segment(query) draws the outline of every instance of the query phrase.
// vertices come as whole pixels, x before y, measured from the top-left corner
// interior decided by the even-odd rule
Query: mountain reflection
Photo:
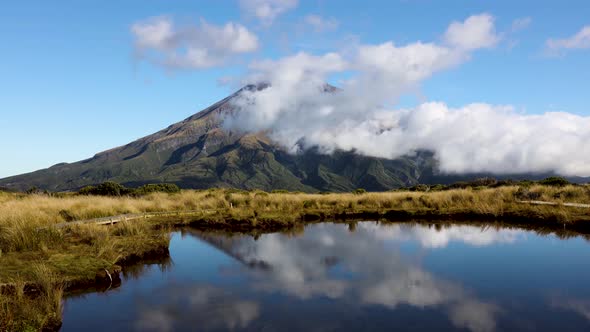
[[[475,332],[494,331],[496,326],[495,318],[500,312],[496,305],[479,299],[457,283],[439,278],[421,267],[418,258],[401,252],[395,244],[409,240],[417,241],[424,247],[442,247],[454,240],[480,246],[498,242],[512,242],[522,234],[518,231],[508,230],[486,232],[476,227],[458,226],[448,229],[434,229],[425,227],[381,226],[375,223],[360,223],[353,232],[345,225],[324,224],[316,225],[296,238],[279,233],[263,235],[256,239],[250,236],[227,236],[191,230],[186,231],[242,262],[247,277],[248,289],[268,294],[279,294],[306,301],[324,298],[360,306],[376,305],[392,310],[400,306],[409,306],[419,309],[433,309],[444,313],[455,327],[468,329]],[[233,323],[231,327],[244,327],[248,320],[241,320],[239,324]],[[236,307],[230,305],[228,311]]]

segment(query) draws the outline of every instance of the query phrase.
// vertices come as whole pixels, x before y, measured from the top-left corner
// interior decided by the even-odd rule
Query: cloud
[[[452,108],[441,102],[426,102],[409,109],[400,109],[393,106],[402,95],[418,91],[422,82],[437,73],[457,66],[470,59],[473,51],[493,46],[500,39],[494,34],[493,18],[486,14],[470,16],[464,21],[451,23],[441,43],[416,42],[398,46],[391,41],[374,45],[357,45],[352,52],[330,53],[319,55],[300,53],[280,59],[256,62],[250,66],[250,74],[244,79],[246,83],[266,82],[271,84],[267,89],[246,91],[232,101],[239,110],[224,120],[225,127],[251,132],[265,131],[269,137],[294,153],[313,147],[326,154],[342,149],[373,157],[395,158],[425,150],[433,151],[442,171],[448,173],[481,172],[501,173],[556,172],[565,175],[590,176],[590,118],[562,112],[554,112],[532,115],[522,114],[512,107],[477,103]],[[347,75],[347,79],[342,80],[342,89],[327,92],[325,82],[335,75]]]
[[[310,26],[317,32],[322,32],[334,30],[338,28],[339,23],[336,19],[332,18],[326,18],[313,14],[309,14],[304,19],[304,23]]]
[[[576,49],[586,49],[590,48],[590,26],[584,26],[581,30],[574,35],[568,38],[560,39],[547,39],[546,44],[547,48],[551,51],[569,50]]]
[[[418,42],[402,46],[397,46],[392,42],[388,42],[377,45],[361,45],[358,49],[357,57],[354,60],[353,69],[358,70],[365,76],[363,78],[385,85],[381,88],[387,89],[391,94],[391,89],[402,90],[409,85],[413,85],[429,77],[436,72],[444,70],[454,66],[460,63],[466,58],[466,54],[459,50],[437,45],[433,43],[426,43]]]
[[[481,48],[489,48],[494,46],[499,41],[499,37],[496,35],[494,25],[494,19],[490,14],[483,14],[471,16],[462,22],[455,22],[451,23],[444,35],[445,42],[450,45],[467,50],[471,50]]]
[[[222,26],[211,25],[202,19],[198,26],[175,27],[174,22],[166,17],[158,17],[133,24],[131,30],[135,40],[136,51],[139,57],[160,65],[172,68],[182,68],[201,69],[223,65],[232,55],[252,52],[258,49],[258,37],[242,25],[230,22]]]
[[[532,22],[532,18],[530,17],[521,17],[523,18],[518,18],[513,21],[511,27],[511,32],[515,32],[523,30],[527,28]]]
[[[240,8],[249,16],[256,17],[264,25],[271,25],[278,16],[286,12],[295,8],[298,4],[298,0],[240,0]]]

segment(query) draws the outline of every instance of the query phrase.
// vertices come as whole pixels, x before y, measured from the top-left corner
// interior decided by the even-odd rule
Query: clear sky
[[[589,117],[590,27],[590,1],[523,1],[353,0],[221,0],[211,1],[167,0],[109,1],[87,0],[37,1],[19,0],[0,3],[0,156],[0,178],[47,167],[60,162],[73,162],[152,133],[189,116],[232,92],[239,84],[221,84],[229,78],[242,76],[253,60],[275,59],[297,53],[322,54],[333,51],[345,51],[352,43],[378,44],[390,41],[400,45],[417,41],[435,42],[440,40],[452,21],[463,22],[468,16],[486,13],[492,15],[498,40],[489,48],[475,51],[461,65],[439,73],[421,84],[420,99],[442,101],[453,107],[478,102],[503,105],[510,104],[528,114],[561,111]],[[155,31],[136,30],[162,18],[178,27],[196,27],[190,36],[179,34],[177,38],[186,38],[212,49],[207,57],[172,59],[167,54],[174,47],[154,38]],[[234,33],[241,28],[246,29],[239,34],[240,42],[228,46]],[[401,106],[413,104],[416,97],[401,99]],[[154,49],[168,56],[153,54]]]

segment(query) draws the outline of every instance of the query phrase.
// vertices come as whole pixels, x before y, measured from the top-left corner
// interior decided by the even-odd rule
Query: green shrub
[[[424,192],[429,191],[430,187],[427,185],[423,184],[419,184],[414,186],[409,189],[411,191]]]
[[[175,184],[167,183],[159,183],[157,184],[147,184],[135,189],[133,193],[138,196],[156,192],[171,193],[178,193],[182,190]]]
[[[90,186],[82,188],[79,192],[79,194],[87,195],[108,196],[117,196],[128,195],[132,193],[132,190],[127,188],[120,184],[112,181],[107,181],[95,187]]]
[[[93,195],[96,189],[97,188],[93,186],[86,186],[82,188],[78,191],[78,194],[83,195]]]
[[[447,189],[446,186],[445,186],[441,184],[437,184],[435,185],[434,185],[430,187],[430,191],[441,191]]]
[[[448,186],[451,189],[463,189],[467,188],[471,186],[470,183],[463,181],[458,181],[460,182],[456,182]]]
[[[359,195],[364,194],[368,192],[364,189],[362,188],[358,188],[353,191],[351,192],[354,194],[355,194]]]
[[[558,187],[569,185],[570,183],[569,181],[562,177],[552,176],[554,177],[549,177],[542,180],[538,182],[538,183],[542,185],[553,186],[560,186]]]
[[[107,181],[97,186],[88,186],[81,188],[78,192],[78,194],[83,195],[110,196],[123,196],[127,195],[140,196],[155,192],[172,193],[179,193],[180,189],[177,185],[168,183],[148,184],[142,186],[136,189],[127,188],[120,184],[111,181]]]
[[[522,180],[517,182],[518,186],[525,187],[529,187],[533,185],[534,183],[535,185],[534,181],[528,180]]]
[[[479,178],[474,180],[469,183],[471,187],[492,187],[497,185],[498,183],[498,181],[496,179],[488,177],[484,177],[486,178]]]

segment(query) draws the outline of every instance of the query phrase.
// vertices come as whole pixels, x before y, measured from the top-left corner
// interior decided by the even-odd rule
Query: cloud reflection
[[[374,236],[382,240],[417,241],[422,247],[429,248],[443,248],[454,242],[462,243],[474,246],[486,246],[498,243],[512,243],[525,237],[526,232],[518,229],[489,229],[489,227],[482,227],[463,225],[459,226],[455,225],[451,227],[432,227],[401,225],[379,225],[375,223],[364,223],[358,226],[361,231],[374,233]]]
[[[221,289],[208,285],[179,285],[156,290],[149,299],[141,299],[139,305],[139,316],[135,325],[137,331],[151,331],[166,332],[178,330],[192,330],[197,329],[202,331],[223,329],[228,330],[243,329],[259,316],[260,312],[259,304],[253,301],[242,300]]]
[[[438,278],[421,267],[416,261],[402,255],[389,241],[418,240],[425,247],[441,247],[454,240],[479,245],[513,241],[521,234],[517,231],[483,232],[480,228],[459,226],[449,229],[433,230],[423,227],[385,227],[370,223],[362,223],[353,234],[343,225],[322,224],[313,226],[298,238],[291,238],[281,234],[266,234],[256,240],[246,236],[225,240],[221,237],[200,233],[198,236],[240,260],[247,266],[265,266],[264,269],[248,268],[250,285],[253,289],[270,293],[279,293],[301,299],[320,297],[342,300],[348,303],[385,306],[392,309],[400,305],[408,305],[413,307],[439,309],[447,313],[452,324],[460,328],[466,328],[474,332],[486,332],[495,330],[498,308],[493,304],[480,301],[458,284]]]

